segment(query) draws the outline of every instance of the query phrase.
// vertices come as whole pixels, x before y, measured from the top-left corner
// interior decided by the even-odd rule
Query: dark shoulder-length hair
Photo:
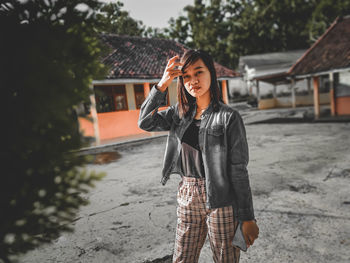
[[[211,101],[214,111],[218,111],[220,106],[219,101],[222,102],[222,98],[218,84],[216,72],[213,60],[211,56],[206,52],[202,50],[187,50],[183,55],[180,60],[181,63],[183,63],[182,72],[189,66],[201,59],[209,70],[211,78],[210,91]],[[180,76],[177,83],[178,108],[180,117],[187,117],[194,107],[195,101],[196,103],[196,98],[190,95],[187,91],[184,85],[183,78],[184,77]]]

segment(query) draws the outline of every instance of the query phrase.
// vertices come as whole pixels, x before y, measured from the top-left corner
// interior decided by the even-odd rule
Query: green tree
[[[150,27],[146,27],[143,33],[142,34],[143,37],[150,38],[168,38],[167,29]]]
[[[236,67],[240,56],[250,54],[308,48],[330,25],[337,16],[350,14],[350,0],[244,0],[240,1],[234,0],[213,0],[207,1],[195,0],[193,5],[189,5],[184,8],[185,15],[169,20],[168,36],[193,48],[199,48],[209,51],[217,61],[232,68]]]
[[[122,2],[118,1],[115,3],[109,3],[102,5],[97,16],[100,24],[99,30],[103,32],[116,34],[121,35],[137,36],[141,36],[145,31],[145,27],[141,21],[138,21],[130,17],[128,12],[123,10],[122,9],[124,5]]]
[[[227,20],[223,11],[223,3],[219,0],[211,0],[210,5],[206,5],[203,0],[195,0],[194,5],[187,5],[184,9],[188,16],[181,16],[176,19],[169,19],[170,28],[166,31],[169,37],[191,48],[203,49],[211,53],[216,60],[224,64],[230,64],[225,53],[226,45],[226,39],[228,35],[227,26]]]
[[[180,43],[187,45],[189,47],[194,47],[193,39],[192,38],[192,34],[189,22],[187,17],[182,15],[175,19],[174,18],[170,18],[169,22],[169,28],[165,28],[165,34],[166,32],[168,38],[173,39],[179,42]]]
[[[312,15],[308,22],[307,26],[309,35],[309,42],[313,42],[317,40],[319,36],[321,36],[329,26],[333,22],[336,17],[341,16],[345,16],[350,15],[350,0],[317,0],[319,1],[314,0],[315,3],[317,3],[312,13]]]
[[[105,33],[111,33],[119,35],[138,36],[152,38],[150,37],[163,38],[167,36],[164,29],[155,28],[146,26],[140,21],[130,17],[129,12],[122,10],[124,5],[122,2],[118,1],[115,3],[106,3],[102,5],[97,16],[99,22],[98,31]]]
[[[345,15],[350,13],[350,0],[324,0],[320,1],[312,0],[255,0],[253,1],[243,1],[242,12],[236,17],[232,15],[232,21],[239,23],[240,27],[233,27],[230,38],[242,44],[242,50],[243,54],[300,49],[307,48],[323,34],[337,16]]]
[[[227,5],[225,1],[217,0],[204,1],[202,0],[195,0],[193,5],[189,5],[184,8],[185,15],[181,16],[176,19],[169,19],[169,28],[167,31],[168,37],[186,45],[191,48],[203,49],[211,53],[215,60],[227,66],[231,66],[235,63],[232,63],[233,56],[228,49],[228,39],[234,23],[229,19],[237,6],[241,5],[241,2],[233,3],[235,5]]]
[[[71,223],[81,205],[85,205],[89,202],[82,197],[81,193],[86,193],[96,180],[100,180],[105,175],[88,172],[84,167],[88,160],[74,151],[84,146],[74,111],[74,107],[82,101],[87,101],[91,92],[89,86],[93,79],[103,78],[106,70],[100,61],[102,47],[96,35],[96,17],[95,12],[99,7],[97,0],[62,0],[50,1],[30,0],[28,1],[3,1],[0,5],[0,30],[1,34],[0,49],[0,73],[2,97],[1,107],[2,117],[2,137],[3,141],[0,153],[2,164],[2,180],[0,186],[0,261],[10,262],[15,260],[15,255],[26,251],[58,237],[61,231],[73,231]]]

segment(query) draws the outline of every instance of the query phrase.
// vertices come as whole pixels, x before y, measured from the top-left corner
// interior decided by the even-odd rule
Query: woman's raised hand
[[[182,75],[182,72],[180,68],[175,68],[177,67],[181,67],[182,65],[183,64],[179,62],[175,62],[179,59],[179,56],[175,56],[171,58],[170,58],[164,71],[162,78],[158,84],[157,86],[160,91],[164,92],[169,85],[170,85],[174,78],[178,77],[178,76]]]

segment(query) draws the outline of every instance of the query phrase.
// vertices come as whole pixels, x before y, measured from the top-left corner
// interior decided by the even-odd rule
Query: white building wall
[[[232,79],[228,80],[228,92],[231,98],[235,96],[234,95],[235,93],[239,93],[241,95],[246,95],[248,94],[248,90],[247,85],[244,81],[243,78],[234,78],[236,79]]]
[[[246,81],[245,82],[243,78],[235,78],[237,79],[229,80],[229,92],[231,97],[235,97],[234,96],[235,91],[241,95],[248,95],[249,93],[249,89],[253,90],[252,91],[252,94],[256,96],[257,95],[256,82],[257,81]],[[264,82],[260,81],[259,84],[260,96],[263,96],[268,94],[272,94],[274,86],[271,84]],[[307,80],[305,79],[300,81],[296,82],[296,92],[307,91]],[[283,93],[291,93],[290,86],[291,85],[278,85],[277,88],[277,96],[281,95]]]

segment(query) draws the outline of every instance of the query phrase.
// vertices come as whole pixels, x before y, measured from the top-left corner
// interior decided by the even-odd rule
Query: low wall
[[[284,107],[291,107],[293,106],[291,97],[278,97],[276,98],[262,99],[259,101],[258,108],[261,109],[277,108]],[[313,104],[313,95],[311,94],[309,95],[296,95],[296,106],[312,106]],[[330,104],[330,97],[329,93],[321,93],[319,94],[320,100],[320,104]]]
[[[98,123],[100,135],[101,140],[111,139],[125,136],[141,134],[147,134],[148,132],[140,129],[137,124],[139,116],[140,110],[131,110],[127,111],[123,111],[102,113],[98,113]],[[94,137],[94,130],[92,121],[88,120],[85,118],[79,117],[80,130],[83,132],[84,136],[89,136]],[[168,107],[160,107],[159,111],[166,109]],[[87,117],[91,118],[91,114]]]
[[[350,115],[350,96],[346,96],[348,97],[340,97],[336,98],[336,111],[337,115]]]

